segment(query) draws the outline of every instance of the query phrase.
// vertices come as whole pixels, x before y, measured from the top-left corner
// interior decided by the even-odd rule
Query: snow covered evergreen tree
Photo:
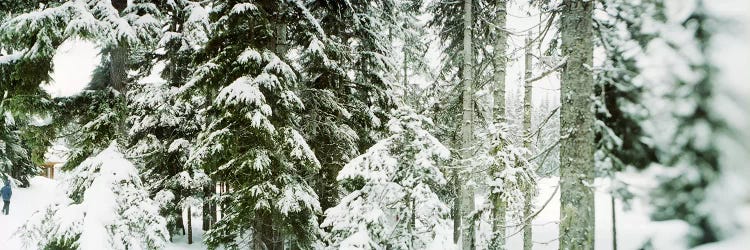
[[[112,1],[107,0],[87,1],[78,0],[63,2],[49,2],[30,12],[21,14],[7,20],[0,28],[0,38],[9,50],[16,51],[22,61],[37,62],[43,63],[42,69],[50,70],[51,59],[60,44],[71,38],[95,39],[105,49],[120,43],[132,46],[147,44],[160,32],[157,18],[160,14],[152,3],[138,0],[120,11],[114,7]],[[105,59],[93,75],[92,83],[88,91],[76,96],[57,100],[58,112],[53,112],[53,120],[61,127],[68,127],[77,136],[70,136],[74,151],[66,164],[67,168],[78,165],[94,151],[103,149],[116,133],[122,134],[124,127],[124,102],[117,93],[108,93],[107,87],[111,87],[113,81],[109,74],[111,61]],[[76,121],[83,129],[76,129],[69,126],[71,121]],[[46,72],[36,77],[47,77]],[[88,115],[83,117],[77,115]]]
[[[21,139],[20,132],[11,113],[5,111],[5,101],[7,97],[7,91],[5,96],[0,97],[0,118],[0,179],[5,181],[9,179],[18,180],[21,187],[27,187],[29,183],[28,179],[37,174],[37,167],[31,161],[30,150]]]
[[[177,90],[187,82],[187,78],[194,66],[191,62],[193,58],[192,54],[206,42],[208,35],[208,14],[204,6],[196,2],[183,0],[154,3],[163,15],[163,33],[156,47],[133,51],[134,57],[150,62],[133,66],[139,70],[138,83],[132,84],[128,96],[128,133],[129,145],[128,154],[134,157],[144,179],[148,181],[150,194],[159,204],[161,213],[166,219],[171,236],[186,231],[183,225],[183,210],[189,204],[199,200],[208,201],[213,194],[211,190],[212,182],[199,166],[188,164],[190,145],[195,142],[198,134],[205,124],[204,110],[207,103],[203,95],[180,96]],[[151,73],[160,70],[159,79],[149,83],[146,77]],[[205,210],[204,229],[211,225],[211,213]],[[190,234],[187,239],[193,239]]]
[[[18,233],[28,248],[47,249],[116,249],[120,250],[133,249],[162,249],[168,237],[165,220],[158,213],[158,208],[149,197],[136,168],[120,153],[116,143],[112,142],[109,147],[86,160],[71,173],[71,177],[66,182],[68,197],[63,197],[44,209],[36,212],[20,229]]]
[[[382,8],[383,2],[356,1],[328,4],[318,1],[308,2],[311,13],[318,19],[323,34],[314,31],[311,26],[299,39],[304,47],[300,60],[303,88],[299,94],[306,111],[302,118],[308,122],[301,124],[302,132],[321,164],[321,168],[316,176],[315,189],[319,197],[321,208],[325,210],[337,204],[340,192],[336,177],[344,164],[359,154],[360,150],[369,147],[384,127],[381,120],[385,119],[383,111],[388,110],[392,103],[387,92],[389,83],[383,73],[390,69],[390,63],[385,60],[389,55],[382,45],[384,38],[379,31],[382,17],[368,12],[368,8]]]
[[[682,15],[665,15],[662,24],[652,29],[658,37],[651,42],[647,49],[647,58],[670,66],[668,71],[656,71],[647,67],[642,67],[648,80],[662,80],[669,87],[664,89],[662,102],[672,109],[667,112],[658,112],[658,107],[653,107],[658,130],[651,133],[654,138],[661,171],[656,175],[659,185],[650,194],[650,202],[653,207],[652,220],[682,220],[691,226],[687,236],[689,247],[717,241],[727,236],[733,227],[732,222],[719,219],[735,212],[724,210],[726,214],[718,215],[712,210],[722,209],[721,204],[713,202],[714,196],[725,194],[711,193],[710,190],[720,186],[722,173],[726,169],[720,148],[721,140],[730,141],[734,140],[735,132],[729,127],[726,119],[720,116],[718,110],[731,107],[727,105],[716,106],[719,90],[717,82],[718,71],[709,53],[712,47],[714,29],[720,21],[717,17],[711,15],[704,1],[697,0],[688,4],[689,11]]]
[[[325,238],[330,249],[426,249],[437,246],[444,246],[447,242],[437,243],[441,238],[435,236],[449,229],[449,208],[439,197],[437,193],[447,188],[442,166],[449,157],[449,150],[426,130],[433,124],[428,118],[414,113],[409,107],[394,111],[394,118],[389,121],[388,125],[391,135],[375,144],[363,154],[355,158],[344,167],[337,178],[350,193],[344,197],[338,205],[326,211],[326,218],[321,226],[331,231]]]
[[[40,161],[40,151],[45,151],[49,143],[44,137],[50,135],[55,129],[49,129],[48,124],[32,124],[37,115],[46,115],[53,106],[47,93],[41,90],[40,84],[49,80],[49,73],[51,69],[51,56],[44,58],[32,58],[25,56],[25,50],[14,47],[4,31],[10,26],[3,26],[4,22],[18,14],[31,10],[35,7],[36,1],[18,1],[14,0],[0,2],[0,116],[0,161],[2,174],[20,181],[20,186],[25,187],[29,185],[28,178],[37,174],[38,169],[32,161]]]
[[[482,152],[478,156],[479,165],[484,169],[493,169],[482,181],[487,185],[489,191],[485,198],[486,203],[480,206],[471,214],[475,221],[482,216],[486,216],[491,219],[492,226],[490,231],[489,242],[477,242],[477,249],[505,249],[506,229],[509,225],[522,226],[530,222],[533,217],[525,212],[528,208],[526,202],[528,192],[535,196],[537,192],[536,182],[537,178],[535,164],[530,163],[531,152],[527,148],[511,143],[511,130],[513,126],[506,123],[491,124],[486,135],[479,135],[490,139],[481,147]],[[498,216],[497,209],[502,209],[502,217]],[[506,217],[511,219],[508,224]]]
[[[183,209],[191,200],[211,198],[202,196],[204,186],[209,184],[210,180],[203,170],[188,163],[190,144],[194,142],[199,131],[203,119],[200,113],[200,107],[205,102],[202,98],[198,97],[187,100],[178,99],[172,94],[176,87],[171,87],[165,84],[149,83],[145,84],[134,84],[129,92],[129,125],[129,138],[131,145],[128,153],[133,157],[138,165],[144,180],[148,181],[148,187],[151,195],[158,203],[162,214],[167,220],[171,235],[183,232]]]
[[[612,191],[614,196],[626,201],[633,196],[623,183],[616,178],[615,173],[624,170],[629,166],[643,169],[656,160],[655,151],[652,146],[646,143],[647,138],[641,124],[647,117],[648,112],[641,101],[644,88],[643,84],[638,78],[639,69],[637,65],[637,56],[641,56],[644,49],[654,36],[643,32],[644,15],[660,15],[655,3],[651,0],[636,4],[627,1],[611,0],[603,4],[604,12],[608,14],[594,19],[594,27],[598,32],[599,44],[606,54],[606,58],[596,73],[596,85],[594,90],[597,97],[595,104],[597,120],[595,125],[597,148],[595,159],[597,163],[597,175],[609,178],[615,182]]]
[[[492,116],[501,116],[500,111],[491,101],[495,94],[500,97],[503,90],[494,85],[499,84],[498,77],[504,77],[505,70],[502,61],[503,57],[496,57],[496,53],[505,54],[501,45],[505,45],[502,30],[493,26],[504,17],[506,6],[503,1],[480,1],[437,1],[428,6],[434,17],[428,22],[428,26],[436,29],[444,48],[445,57],[439,73],[439,85],[448,85],[431,91],[435,99],[430,109],[435,111],[434,115],[438,125],[435,135],[447,142],[454,148],[464,147],[476,150],[482,145],[488,144],[487,138],[473,138],[468,145],[459,144],[459,138],[465,135],[459,133],[459,127],[473,127],[471,134],[488,134],[486,124],[495,123]],[[475,174],[451,176],[454,187],[467,187],[459,182],[475,183],[474,188],[469,188],[473,192],[484,188],[483,178],[476,175],[480,172],[470,170],[479,164],[477,157],[470,157],[468,152],[461,160],[455,163],[463,172]],[[461,220],[467,220],[469,214],[475,212],[468,191],[453,190],[457,196],[453,203],[454,228],[457,233],[465,225],[473,225],[473,221],[462,224]],[[473,226],[465,230],[464,237],[467,241],[463,247],[469,249],[474,247],[473,239],[469,234],[473,234]],[[459,208],[461,202],[457,199],[464,193],[464,208]],[[461,85],[471,78],[471,86]],[[466,87],[471,87],[465,95],[459,94],[459,91],[467,91]],[[469,17],[465,11],[469,6],[472,10]],[[465,48],[465,42],[470,40],[469,48]],[[470,31],[467,38],[463,31]],[[453,239],[458,241],[458,233]]]
[[[317,240],[318,231],[317,214],[321,212],[318,199],[308,179],[320,170],[320,163],[299,131],[304,106],[296,92],[300,87],[300,74],[288,64],[287,52],[300,44],[293,43],[291,28],[296,24],[319,26],[306,7],[299,2],[256,2],[243,1],[215,3],[209,17],[214,29],[205,48],[198,52],[198,68],[182,91],[205,93],[212,103],[208,110],[208,126],[199,136],[188,161],[201,167],[213,177],[227,181],[230,191],[219,200],[224,205],[223,216],[207,234],[206,243],[211,247],[223,246],[234,249],[243,247],[279,249],[286,244],[305,249],[310,248]]]

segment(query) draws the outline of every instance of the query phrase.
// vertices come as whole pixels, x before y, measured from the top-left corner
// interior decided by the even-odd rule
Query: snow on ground
[[[35,177],[30,180],[31,188],[20,188],[14,187],[10,205],[9,215],[0,215],[0,249],[5,250],[18,250],[22,249],[22,243],[14,234],[19,227],[38,209],[43,208],[56,198],[65,195],[62,187],[58,187],[59,181],[50,179],[43,177]],[[201,216],[193,216],[193,237],[194,243],[191,245],[187,244],[187,237],[182,235],[173,236],[174,242],[168,243],[166,250],[180,250],[207,249],[202,243],[203,234]]]
[[[624,211],[621,203],[616,201],[618,249],[625,250],[639,249],[649,237],[653,236],[657,239],[653,242],[655,249],[685,249],[680,239],[686,229],[683,224],[676,222],[661,222],[657,223],[649,221],[647,207],[639,200],[634,200],[630,211]],[[0,246],[4,249],[21,249],[21,242],[13,234],[34,211],[45,206],[54,198],[64,195],[58,186],[58,181],[36,176],[30,180],[32,184],[30,188],[15,188],[8,217],[0,214]],[[559,191],[554,192],[558,182],[558,178],[546,178],[539,181],[540,191],[535,202],[535,209],[539,209],[554,193],[552,198],[532,223],[534,236],[534,249],[558,249]],[[596,204],[596,233],[595,237],[596,249],[612,249],[611,204],[610,197],[606,193],[606,182],[597,181]],[[174,236],[174,242],[168,244],[166,250],[195,249],[207,249],[202,243],[203,236],[201,216],[196,213],[193,217],[193,226],[194,244],[188,245],[186,236],[180,235]],[[517,233],[521,228],[508,228],[508,249],[522,249],[522,233]],[[445,232],[440,234],[447,238],[445,242],[450,242],[451,232]],[[748,242],[740,237],[737,242]],[[706,249],[725,249],[720,247]],[[441,248],[445,249],[447,243]]]
[[[13,187],[13,193],[11,199],[9,210],[9,215],[0,215],[0,246],[3,246],[2,249],[10,249],[12,250],[21,249],[21,242],[13,235],[17,229],[25,222],[26,218],[30,217],[33,212],[48,205],[58,195],[62,195],[61,193],[57,193],[59,189],[56,181],[42,177],[35,177],[30,180],[31,188],[21,188]]]
[[[647,240],[652,236],[656,239],[652,243],[655,249],[675,250],[686,249],[680,239],[687,229],[682,222],[653,222],[649,220],[647,204],[636,198],[632,203],[632,209],[625,212],[620,201],[616,201],[617,244],[619,250],[631,250],[640,249]],[[559,190],[555,191],[558,181],[558,177],[546,178],[539,181],[539,195],[536,197],[534,211],[540,209],[550,197],[554,195],[550,201],[532,222],[534,250],[558,249],[558,232],[560,209],[559,199],[560,195]],[[612,212],[611,199],[606,191],[608,183],[598,179],[595,185],[597,189],[595,194],[596,220],[595,249],[600,250],[613,249],[612,234]],[[507,243],[508,249],[523,249],[523,233],[519,232],[522,228],[510,228],[506,231],[509,236]]]

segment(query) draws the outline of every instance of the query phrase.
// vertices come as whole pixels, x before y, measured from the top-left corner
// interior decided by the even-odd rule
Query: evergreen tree
[[[7,40],[6,30],[10,27],[2,24],[8,19],[33,8],[35,1],[3,1],[0,5],[0,113],[0,162],[0,178],[12,178],[20,181],[20,186],[25,187],[29,185],[28,178],[37,174],[38,169],[34,163],[41,163],[41,156],[50,143],[42,138],[51,134],[48,124],[40,124],[33,119],[37,116],[45,116],[52,106],[48,95],[38,87],[41,83],[50,79],[48,73],[51,69],[51,56],[44,58],[33,58],[27,57],[24,50],[20,50]]]
[[[713,32],[711,30],[717,20],[708,11],[704,1],[697,1],[691,13],[682,19],[667,19],[664,26],[657,29],[659,39],[655,39],[647,51],[649,56],[669,55],[674,64],[663,79],[669,84],[669,92],[665,93],[664,98],[669,107],[674,107],[664,119],[662,128],[669,133],[655,135],[658,160],[664,171],[656,175],[659,185],[650,194],[650,202],[653,207],[652,220],[681,220],[687,222],[691,229],[687,235],[689,246],[695,246],[720,240],[729,228],[719,223],[712,214],[709,207],[713,205],[707,190],[718,182],[722,169],[718,138],[734,136],[724,120],[715,110],[726,107],[715,107],[713,101],[717,97],[716,83],[718,70],[709,58]],[[666,32],[678,32],[692,38],[688,43],[678,43]],[[684,51],[691,51],[690,56],[685,56]],[[675,70],[680,68],[689,69],[689,71]],[[683,74],[690,71],[690,76]]]
[[[628,201],[633,195],[622,182],[617,179],[615,174],[631,166],[641,169],[648,167],[651,163],[656,161],[655,149],[646,143],[647,138],[644,130],[641,125],[646,118],[647,111],[641,100],[644,89],[642,83],[638,82],[638,75],[640,70],[637,65],[636,55],[640,55],[654,36],[643,32],[643,15],[658,15],[658,9],[655,1],[647,1],[637,4],[626,1],[612,0],[603,2],[603,7],[608,16],[594,19],[594,27],[598,34],[597,45],[602,47],[606,53],[606,59],[595,76],[597,84],[594,89],[597,99],[595,103],[596,113],[595,134],[596,148],[595,159],[597,163],[597,175],[609,178],[613,181],[613,196]]]
[[[158,249],[163,248],[168,236],[165,220],[158,214],[158,208],[148,195],[135,167],[119,151],[117,144],[113,142],[109,147],[87,159],[71,173],[71,178],[66,181],[66,197],[33,214],[18,232],[26,247],[44,249]]]
[[[337,204],[341,192],[335,178],[344,164],[359,154],[362,148],[368,148],[383,128],[384,110],[388,110],[392,103],[388,94],[388,81],[382,75],[390,69],[390,63],[382,60],[389,56],[382,44],[384,38],[378,30],[382,21],[379,15],[372,15],[371,9],[382,8],[383,2],[378,1],[369,6],[369,1],[355,1],[335,3],[313,1],[308,4],[311,12],[318,19],[325,36],[315,32],[306,32],[299,38],[305,47],[300,59],[300,66],[302,74],[303,88],[299,93],[306,111],[302,118],[308,122],[301,125],[301,130],[321,164],[321,168],[316,177],[315,188],[320,200],[321,208],[325,210]]]
[[[177,89],[185,84],[193,66],[192,62],[192,54],[206,42],[208,34],[208,14],[204,7],[198,3],[184,0],[155,3],[163,15],[163,34],[156,47],[143,51],[133,51],[132,56],[150,63],[134,65],[139,71],[138,77],[140,83],[132,84],[128,96],[128,125],[129,153],[142,171],[143,178],[148,181],[151,196],[159,202],[161,213],[166,219],[171,235],[184,232],[182,213],[184,208],[197,200],[201,199],[207,202],[213,194],[211,190],[212,182],[200,167],[188,163],[190,145],[196,141],[198,133],[205,125],[204,109],[207,103],[203,95],[179,96]],[[211,209],[206,205],[204,213],[204,229],[208,229],[212,221]],[[148,73],[161,69],[159,79],[154,82],[147,82]]]
[[[211,247],[223,246],[234,249],[248,246],[259,249],[281,249],[285,242],[303,249],[311,248],[317,240],[318,226],[316,215],[321,211],[318,198],[307,179],[320,170],[320,163],[299,131],[304,106],[296,92],[300,87],[300,73],[288,64],[287,52],[297,43],[292,43],[290,28],[297,24],[319,27],[307,8],[299,2],[290,4],[283,2],[217,2],[209,16],[214,30],[205,47],[196,55],[199,66],[182,91],[205,93],[212,102],[207,111],[209,118],[206,129],[199,136],[188,161],[201,167],[214,178],[225,180],[230,188],[229,193],[221,197],[220,204],[224,205],[223,216],[207,234],[206,243]]]
[[[327,245],[332,249],[431,249],[435,247],[444,247],[443,243],[433,243],[441,238],[435,234],[449,229],[448,206],[438,197],[439,190],[446,188],[447,182],[439,166],[449,158],[450,151],[426,130],[432,123],[428,118],[416,114],[410,108],[402,108],[394,112],[394,117],[388,124],[391,135],[375,144],[363,154],[355,158],[344,167],[337,178],[349,192],[338,205],[326,211],[326,218],[321,227],[330,227],[330,234],[326,236]]]
[[[29,178],[35,176],[38,168],[31,162],[30,154],[30,150],[21,139],[20,131],[17,130],[17,126],[10,112],[6,112],[4,108],[5,99],[5,95],[0,102],[0,128],[0,179],[6,181],[10,178],[20,181],[21,187],[29,187]]]

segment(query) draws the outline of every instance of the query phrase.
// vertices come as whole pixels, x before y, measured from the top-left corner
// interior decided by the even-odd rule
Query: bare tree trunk
[[[525,49],[524,100],[524,109],[523,128],[525,132],[524,139],[524,146],[527,150],[531,150],[531,135],[532,87],[532,82],[528,82],[527,80],[531,79],[532,75],[531,33],[530,30],[525,43]],[[533,205],[533,191],[534,187],[530,183],[526,183],[523,187],[524,198],[523,215],[524,220],[523,225],[523,250],[531,250],[532,246],[532,230],[531,223],[532,219],[530,218],[532,205]]]
[[[403,56],[404,56],[402,68],[403,72],[403,80],[402,78],[403,84],[403,97],[402,97],[404,104],[408,104],[408,57],[407,53],[408,53],[406,45],[406,35],[404,38]]]
[[[462,159],[465,165],[472,156],[472,153],[470,149],[473,142],[473,90],[472,35],[471,31],[472,27],[472,0],[464,0],[463,31],[463,63],[462,67],[463,87],[463,110],[461,134]],[[461,245],[462,249],[467,250],[473,250],[475,234],[473,221],[468,216],[474,209],[474,190],[472,185],[468,185],[471,181],[471,171],[465,171],[468,173],[462,178],[468,182],[458,186],[462,189],[459,197],[461,205],[459,214],[466,223],[462,226]]]
[[[212,217],[216,215],[211,213],[211,202],[208,202],[213,195],[215,191],[215,185],[211,182],[203,188],[204,198],[203,196],[202,213],[202,228],[205,233],[210,230],[212,222]],[[212,191],[212,187],[214,188]]]
[[[594,248],[594,220],[595,212],[593,191],[587,184],[592,183],[594,175],[594,142],[593,123],[595,114],[592,110],[592,101],[590,97],[593,93],[594,82],[591,69],[593,58],[593,36],[592,17],[593,1],[564,0],[561,21],[562,54],[568,59],[562,74],[561,103],[561,129],[562,137],[560,178],[561,192],[560,250],[579,249],[585,250]]]
[[[461,188],[460,186],[461,182],[459,178],[460,177],[458,169],[454,169],[452,175],[453,183],[453,191],[456,197],[454,201],[452,209],[453,225],[453,240],[454,244],[459,244],[461,238],[462,228],[462,223],[461,200]]]
[[[126,65],[128,53],[127,47],[123,44],[118,44],[111,48],[110,55],[110,76],[111,84],[112,88],[124,95],[126,88],[126,81],[127,73],[126,69],[127,65]],[[111,0],[112,5],[121,15],[128,4],[128,0]]]
[[[124,45],[119,45],[112,48],[110,52],[110,79],[112,88],[114,89],[124,96],[126,92],[126,81],[127,73],[126,69],[127,65],[126,64],[128,51]]]
[[[611,197],[611,203],[612,223],[612,230],[613,240],[612,242],[613,246],[613,250],[617,250],[617,230],[616,215],[615,198],[613,197]]]
[[[179,189],[175,191],[178,193],[175,196],[174,204],[177,210],[176,221],[176,233],[181,232],[183,236],[184,235],[186,234],[185,230],[183,214],[183,210],[181,205],[180,202],[182,199],[182,193],[181,189]]]
[[[192,216],[191,206],[188,206],[187,211],[187,222],[188,240],[188,244],[192,244],[193,243],[192,226]]]
[[[506,18],[507,12],[507,0],[499,0],[496,2],[499,11],[494,22],[497,37],[494,46],[493,69],[493,83],[492,87],[493,93],[493,106],[490,117],[494,121],[501,122],[505,121],[505,81],[507,62],[506,54],[507,44]],[[491,198],[493,207],[491,212],[492,230],[490,249],[494,249],[501,250],[505,249],[506,239],[506,214],[507,202],[501,198],[501,193],[492,193]],[[505,166],[500,165],[493,168],[492,176],[496,176],[503,171]],[[504,145],[499,145],[499,147],[504,147],[505,142],[500,142]]]

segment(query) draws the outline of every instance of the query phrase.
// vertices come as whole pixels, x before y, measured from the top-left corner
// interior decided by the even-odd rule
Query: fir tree
[[[431,243],[436,240],[436,232],[445,231],[449,226],[448,214],[449,210],[445,203],[438,197],[439,190],[446,188],[447,182],[440,167],[449,157],[450,151],[426,130],[432,123],[428,118],[415,114],[413,110],[405,108],[394,111],[394,118],[387,123],[392,135],[377,143],[363,154],[355,158],[344,167],[337,178],[350,193],[336,206],[326,211],[326,218],[321,227],[330,227],[330,234],[326,236],[327,245],[333,249],[424,249],[436,246]]]
[[[186,83],[187,78],[194,67],[192,63],[192,54],[204,44],[208,35],[208,14],[204,7],[197,2],[183,1],[156,2],[156,6],[163,14],[163,33],[156,47],[133,52],[133,57],[150,63],[134,65],[139,71],[139,83],[131,85],[131,89],[128,93],[128,133],[129,147],[128,151],[142,171],[142,176],[148,181],[151,196],[158,201],[162,214],[167,220],[171,235],[184,232],[182,213],[184,208],[197,200],[208,201],[213,194],[211,190],[212,183],[202,169],[187,162],[190,152],[190,145],[196,141],[198,133],[205,124],[204,110],[207,103],[203,95],[180,96],[177,90]],[[211,225],[212,217],[209,207],[204,207],[204,229]],[[160,79],[155,82],[145,82],[148,74],[156,70],[160,70]],[[163,69],[159,68],[154,65],[163,65]]]
[[[303,84],[300,97],[307,111],[302,118],[308,122],[301,124],[302,132],[321,163],[321,169],[316,176],[315,190],[319,196],[322,209],[325,210],[337,204],[340,191],[336,178],[343,165],[357,155],[364,148],[371,146],[378,133],[383,131],[384,110],[388,110],[392,103],[388,94],[388,81],[382,75],[390,69],[389,63],[383,60],[389,56],[385,48],[380,47],[384,38],[379,31],[382,19],[379,15],[375,15],[369,10],[381,8],[389,1],[376,1],[373,6],[367,1],[342,2],[337,4],[314,1],[309,3],[310,12],[317,17],[324,34],[320,34],[309,28],[300,38],[305,48],[300,59]]]
[[[35,213],[18,231],[26,247],[44,249],[156,249],[163,248],[168,236],[165,220],[158,214],[158,208],[148,195],[135,167],[119,151],[117,144],[113,142],[109,147],[86,160],[72,172],[71,178],[66,181],[66,197]]]
[[[318,233],[316,214],[320,212],[318,198],[307,179],[319,170],[320,164],[298,129],[304,106],[296,92],[299,87],[299,73],[288,63],[286,55],[290,48],[298,44],[289,43],[289,28],[296,23],[314,23],[305,5],[276,2],[232,2],[216,3],[210,16],[214,29],[205,48],[200,51],[198,57],[199,67],[182,90],[206,93],[212,104],[208,109],[209,120],[205,131],[200,134],[188,161],[201,167],[216,179],[226,180],[231,192],[220,198],[220,204],[225,205],[224,215],[207,234],[206,242],[210,247],[225,246],[229,248],[238,248],[249,245],[253,248],[279,249],[287,239],[294,246],[305,249],[310,248],[316,240]]]
[[[717,68],[710,62],[708,53],[712,40],[711,26],[717,20],[710,15],[703,1],[697,1],[694,10],[682,20],[666,20],[666,25],[657,30],[659,37],[649,48],[649,55],[669,53],[676,62],[672,67],[684,67],[690,69],[691,77],[678,74],[684,71],[673,70],[666,76],[671,89],[664,97],[671,107],[677,107],[669,113],[668,128],[670,132],[656,136],[659,163],[663,166],[665,171],[656,176],[659,184],[650,194],[650,202],[654,209],[652,220],[669,220],[678,219],[686,222],[692,227],[687,236],[689,245],[694,246],[721,240],[726,229],[717,224],[709,209],[702,209],[709,206],[708,188],[715,185],[722,171],[721,160],[717,138],[724,136],[732,136],[725,120],[720,117],[712,104],[716,94],[716,82]],[[666,36],[666,31],[675,32],[682,32],[693,38],[689,43],[676,43],[671,36]],[[683,56],[682,51],[694,51],[693,57]]]
[[[642,3],[637,5],[623,1],[607,1],[604,7],[608,14],[606,18],[596,18],[594,24],[598,37],[599,45],[606,51],[607,58],[596,75],[597,84],[594,90],[598,99],[595,103],[597,120],[595,125],[597,148],[596,154],[597,168],[597,175],[611,178],[616,182],[615,173],[623,170],[627,167],[632,166],[641,169],[656,161],[655,150],[645,142],[647,138],[641,124],[646,118],[647,110],[641,103],[643,91],[642,83],[638,82],[638,76],[639,70],[635,56],[639,55],[655,36],[641,32],[643,23],[640,16],[644,13],[653,13],[657,11],[653,2]],[[621,183],[616,185],[623,188],[613,190],[616,196],[625,200],[633,196]],[[624,25],[627,27],[627,32],[615,32]]]

